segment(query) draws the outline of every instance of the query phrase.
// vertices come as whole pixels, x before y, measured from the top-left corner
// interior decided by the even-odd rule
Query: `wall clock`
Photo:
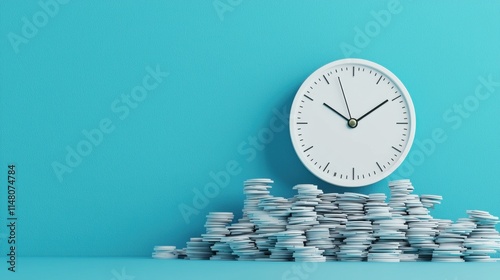
[[[314,175],[331,184],[347,187],[356,187],[365,186],[380,181],[392,173],[401,164],[408,153],[413,142],[416,127],[415,110],[409,94],[402,82],[391,72],[382,66],[373,62],[361,59],[341,59],[322,66],[311,74],[303,83],[296,94],[291,108],[290,123],[291,138],[295,151],[302,162]]]

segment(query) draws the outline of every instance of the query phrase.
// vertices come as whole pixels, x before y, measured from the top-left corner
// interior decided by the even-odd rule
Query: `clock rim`
[[[416,115],[414,105],[408,90],[402,82],[394,73],[378,63],[369,60],[358,58],[345,58],[330,62],[314,70],[303,82],[296,93],[290,111],[289,126],[289,130],[293,148],[302,164],[316,177],[326,182],[335,186],[352,188],[368,186],[374,184],[383,180],[396,171],[404,161],[412,148],[416,130]],[[316,79],[327,69],[339,66],[343,64],[357,64],[373,68],[388,78],[397,85],[401,93],[404,97],[406,101],[411,121],[409,127],[409,135],[405,149],[401,151],[401,156],[388,169],[381,173],[377,173],[377,175],[368,179],[368,183],[362,183],[358,180],[350,180],[348,181],[330,176],[326,176],[323,172],[317,171],[309,161],[305,160],[301,157],[302,152],[299,148],[298,137],[293,135],[296,125],[294,121],[297,114],[296,113],[299,101],[304,91],[308,86],[312,80]],[[378,177],[378,174],[383,174],[383,176]]]

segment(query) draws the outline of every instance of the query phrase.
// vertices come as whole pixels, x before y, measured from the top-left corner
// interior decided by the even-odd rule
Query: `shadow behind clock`
[[[269,174],[273,174],[273,178],[276,186],[284,186],[290,189],[297,184],[315,184],[326,193],[337,192],[335,193],[354,192],[367,194],[377,192],[387,193],[388,189],[387,184],[387,178],[377,183],[368,186],[355,188],[341,187],[330,184],[318,178],[309,171],[299,159],[292,145],[289,129],[289,124],[287,123],[285,129],[279,133],[275,133],[273,142],[269,143],[264,152],[265,159],[271,169]],[[286,94],[287,98],[282,101],[281,104],[276,104],[275,108],[287,108],[289,113],[296,91]],[[270,112],[268,120],[272,117],[272,112]]]

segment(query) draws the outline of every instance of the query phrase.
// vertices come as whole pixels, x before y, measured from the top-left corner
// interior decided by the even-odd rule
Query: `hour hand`
[[[366,117],[366,116],[370,114],[374,111],[381,107],[383,105],[389,101],[387,99],[381,103],[363,115],[359,118],[357,120],[358,122],[362,119]]]
[[[343,115],[337,111],[327,104],[325,103],[322,104],[331,110],[344,119],[344,120],[348,121],[350,120]]]

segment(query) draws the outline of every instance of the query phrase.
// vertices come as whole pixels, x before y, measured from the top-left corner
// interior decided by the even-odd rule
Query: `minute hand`
[[[388,102],[388,99],[387,99],[381,103],[363,115],[359,118],[357,120],[358,122],[371,113],[383,105]]]

